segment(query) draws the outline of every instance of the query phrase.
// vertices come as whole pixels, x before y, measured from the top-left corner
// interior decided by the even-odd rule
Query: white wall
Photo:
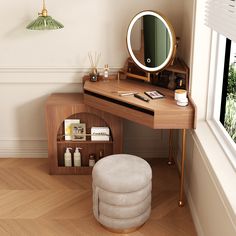
[[[181,4],[182,0],[176,4],[174,0],[162,1],[149,1],[132,0],[128,1],[124,0],[117,1],[113,0],[89,0],[85,1],[79,0],[62,1],[54,0],[47,1],[47,7],[50,15],[65,25],[64,30],[42,32],[28,31],[24,27],[35,18],[41,9],[41,1],[32,1],[28,0],[16,1],[7,1],[1,0],[1,21],[6,23],[1,25],[0,39],[1,41],[0,48],[1,54],[0,63],[1,67],[27,67],[35,67],[39,68],[43,67],[83,68],[89,66],[87,55],[88,51],[96,50],[102,53],[102,58],[101,65],[107,62],[113,67],[118,67],[122,66],[127,55],[126,45],[125,41],[127,28],[133,16],[144,9],[150,9],[157,10],[168,16],[173,24],[178,35],[181,29],[182,9]],[[176,7],[169,7],[174,4]]]
[[[49,94],[55,92],[78,92],[82,91],[81,80],[82,76],[87,72],[89,67],[88,52],[93,51],[101,52],[102,56],[99,66],[102,68],[104,64],[108,63],[112,71],[116,71],[122,67],[128,55],[126,48],[126,33],[128,25],[134,15],[143,10],[148,9],[159,11],[166,15],[173,24],[177,35],[182,33],[183,0],[179,0],[177,5],[175,0],[156,1],[150,0],[122,0],[118,1],[110,0],[72,0],[68,1],[56,0],[46,1],[49,14],[65,25],[65,29],[54,31],[26,31],[25,26],[37,17],[37,13],[41,10],[41,0],[35,1],[30,0],[12,1],[0,0],[0,7],[1,11],[0,18],[1,23],[0,38],[0,108],[1,112],[0,121],[0,157],[26,157],[47,156],[47,147],[44,117],[44,103]],[[138,126],[144,133],[147,140],[157,139],[156,143],[144,142],[143,138],[138,139],[136,124],[125,122],[125,147],[127,152],[140,154],[145,157],[167,156],[167,148],[166,135],[144,127]],[[144,149],[137,151],[135,141],[142,143]],[[162,150],[161,144],[165,144]],[[135,135],[136,139],[132,140]]]

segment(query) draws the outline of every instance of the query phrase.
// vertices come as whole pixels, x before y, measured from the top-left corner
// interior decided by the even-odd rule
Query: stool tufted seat
[[[112,231],[121,232],[128,232],[139,227],[146,222],[149,217],[151,209],[152,170],[149,164],[143,159],[134,155],[122,154],[117,154],[108,156],[102,159],[95,164],[92,174],[93,182],[93,210],[95,218],[104,226]]]

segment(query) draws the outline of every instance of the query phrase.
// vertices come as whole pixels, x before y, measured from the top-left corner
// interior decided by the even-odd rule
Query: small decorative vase
[[[93,68],[91,73],[90,74],[90,81],[95,82],[98,80],[99,74],[97,71],[97,68]]]

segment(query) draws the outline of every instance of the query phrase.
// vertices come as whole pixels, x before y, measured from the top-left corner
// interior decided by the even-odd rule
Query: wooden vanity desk
[[[102,80],[98,82],[91,82],[87,79],[84,84],[85,102],[86,104],[91,106],[124,118],[147,126],[154,129],[189,129],[194,128],[194,105],[190,102],[188,106],[184,107],[177,106],[174,97],[174,92],[167,89],[162,88],[143,82],[130,80],[126,79],[122,80],[118,83],[116,79],[112,79],[106,83]],[[146,91],[151,91],[156,89],[166,96],[160,99],[156,99],[146,102],[136,98],[133,95],[129,96],[120,96],[117,91],[131,91],[138,92],[148,98],[144,93]]]
[[[189,105],[185,107],[176,106],[176,102],[174,99],[174,91],[151,85],[145,82],[136,81],[127,79],[119,80],[115,78],[111,78],[107,81],[99,80],[101,81],[93,82],[89,81],[88,77],[84,77],[84,100],[85,104],[95,108],[129,120],[130,120],[139,124],[147,126],[154,129],[182,129],[182,147],[181,170],[180,192],[179,199],[179,206],[184,206],[183,197],[184,165],[186,153],[185,151],[186,143],[186,129],[191,129],[195,128],[195,106],[190,97],[189,98]],[[146,91],[157,90],[166,96],[160,99],[151,99],[148,103],[137,98],[132,95],[128,96],[120,96],[118,91],[131,91],[140,93],[143,96],[148,97],[143,93]]]

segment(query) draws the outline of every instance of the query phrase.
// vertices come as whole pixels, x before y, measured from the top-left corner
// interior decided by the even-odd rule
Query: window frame
[[[225,60],[226,38],[218,33],[212,30],[211,41],[210,63],[209,70],[209,75],[208,94],[206,116],[206,121],[226,155],[229,161],[235,172],[236,172],[236,145],[228,133],[225,129],[219,118],[220,118],[221,108],[222,94],[223,82],[223,78],[225,66]]]
[[[220,134],[218,136],[216,131],[222,132],[218,125],[213,118],[214,111],[215,97],[216,78],[214,77],[217,69],[216,64],[218,56],[218,51],[216,50],[218,46],[218,34],[206,25],[205,12],[205,7],[207,3],[207,0],[202,1],[195,1],[195,8],[194,25],[192,31],[192,39],[190,61],[189,60],[190,70],[190,94],[197,107],[197,122],[196,129],[190,131],[193,141],[189,148],[192,158],[190,161],[190,165],[195,165],[199,168],[199,161],[203,162],[205,169],[205,177],[209,178],[218,193],[216,197],[219,197],[222,204],[225,208],[225,212],[229,217],[227,222],[233,222],[231,227],[235,228],[236,216],[236,192],[232,191],[236,185],[236,172],[225,150],[226,146],[216,137],[225,137]],[[189,179],[193,186],[190,190],[190,194],[196,194],[195,189],[201,191],[196,184],[197,173],[194,173],[189,175],[195,179]],[[193,202],[195,208],[201,206],[201,207],[205,206],[204,203],[198,201],[200,196],[197,196],[196,201]],[[202,174],[202,169],[199,169],[197,174]],[[209,198],[205,201],[209,203]]]
[[[222,92],[221,106],[220,113],[220,120],[223,125],[224,125],[226,108],[227,91],[228,83],[228,78],[230,62],[231,44],[231,40],[227,38],[226,39],[225,52],[224,69],[223,77]]]

